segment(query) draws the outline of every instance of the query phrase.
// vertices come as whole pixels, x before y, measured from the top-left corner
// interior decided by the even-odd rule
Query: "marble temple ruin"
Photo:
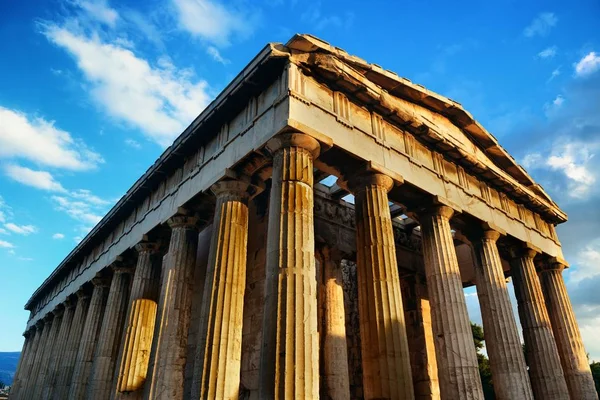
[[[37,289],[24,307],[31,312],[10,399],[484,399],[463,288],[476,285],[497,399],[598,399],[580,333],[561,272],[567,267],[554,226],[568,220],[564,212],[493,137],[460,104],[309,35],[296,35],[286,44],[268,44],[202,112]],[[514,315],[506,282],[510,277],[518,304],[518,315]]]

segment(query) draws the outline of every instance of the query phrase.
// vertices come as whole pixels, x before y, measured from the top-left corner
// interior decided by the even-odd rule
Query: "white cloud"
[[[10,208],[5,202],[2,196],[0,196],[0,223],[2,223],[6,221],[6,218],[8,212],[9,214],[11,210]]]
[[[36,233],[38,229],[35,226],[31,225],[20,225],[20,226],[13,223],[7,223],[3,226],[7,229],[15,233],[26,236],[32,233]]]
[[[591,189],[596,181],[596,173],[591,165],[591,163],[594,158],[597,147],[591,143],[565,142],[559,141],[553,145],[553,148],[545,154],[535,153],[529,153],[523,158],[522,163],[525,168],[536,169],[544,169],[561,173],[566,179],[567,193],[569,197],[577,199],[585,199]]]
[[[552,81],[552,80],[560,75],[560,67],[552,71],[550,78],[549,77],[548,82]]]
[[[577,283],[585,279],[600,275],[600,241],[596,243],[591,243],[577,253],[576,260],[577,268],[569,271],[569,280],[574,283]]]
[[[175,8],[180,26],[191,34],[217,46],[222,47],[229,45],[232,36],[246,36],[252,32],[257,22],[257,15],[249,10],[238,11],[231,8],[226,7],[218,1],[214,0],[172,0]]]
[[[580,77],[587,76],[592,74],[600,69],[600,55],[598,55],[594,52],[590,52],[574,65],[575,69],[575,74]]]
[[[135,149],[139,149],[141,148],[141,144],[135,140],[131,139],[127,139],[123,142],[130,147],[134,148]]]
[[[52,235],[52,239],[58,240],[63,239],[64,239],[65,235],[61,233],[56,233]]]
[[[209,46],[207,49],[207,53],[216,61],[224,65],[226,65],[230,63],[230,61],[222,56],[217,48],[213,46]]]
[[[41,165],[72,170],[84,170],[93,168],[104,161],[100,155],[87,148],[81,140],[74,139],[68,132],[59,129],[54,126],[54,122],[37,117],[29,117],[21,112],[0,107],[0,158],[12,159],[17,158],[25,159]]]
[[[103,0],[99,0],[89,1],[81,0],[79,1],[75,1],[75,4],[84,10],[85,10],[88,15],[92,17],[98,21],[111,27],[115,26],[117,21],[119,18],[119,14],[112,8],[108,5],[107,1]]]
[[[550,32],[551,28],[555,26],[558,20],[554,13],[549,12],[545,12],[540,14],[532,21],[530,25],[525,28],[524,33],[525,37],[546,36]]]
[[[554,106],[559,107],[564,103],[564,97],[563,97],[560,95],[558,95],[552,103]]]
[[[49,172],[44,171],[34,170],[16,165],[11,164],[6,166],[5,167],[5,174],[12,179],[25,185],[44,190],[56,192],[66,192],[63,186],[57,181],[54,178]]]
[[[54,203],[57,209],[66,213],[72,218],[82,223],[83,225],[81,229],[88,230],[102,219],[102,216],[110,202],[103,200],[87,191],[78,191],[81,192],[85,192],[85,194],[74,192],[70,193],[71,197],[67,196],[52,196],[51,199]]]
[[[9,235],[11,234],[6,230],[7,229],[2,228],[0,228],[0,234]]]
[[[538,57],[543,59],[552,58],[557,54],[557,48],[556,46],[552,46],[545,49],[538,53]]]
[[[131,50],[113,43],[104,43],[96,36],[89,37],[76,34],[66,29],[50,24],[45,31],[47,38],[73,56],[82,72],[91,85],[91,93],[95,100],[112,116],[139,128],[155,141],[163,146],[169,145],[202,110],[208,103],[207,83],[201,80],[193,81],[193,74],[190,70],[178,69],[166,59],[160,59],[154,67],[146,60],[135,55]]]
[[[11,243],[6,241],[0,240],[0,248],[14,249],[14,245]]]

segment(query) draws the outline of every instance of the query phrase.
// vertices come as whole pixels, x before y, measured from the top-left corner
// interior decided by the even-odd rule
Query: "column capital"
[[[76,305],[76,301],[75,301],[71,298],[68,297],[64,302],[63,304],[64,304],[65,309],[74,309]]]
[[[521,243],[508,247],[508,255],[511,259],[515,259],[519,258],[524,257],[531,259],[533,259],[536,255],[541,253],[541,249],[538,248],[532,244],[528,242],[521,242]]]
[[[356,193],[360,192],[364,190],[368,187],[375,186],[380,187],[384,189],[386,193],[392,189],[394,185],[394,180],[390,177],[382,173],[369,171],[364,171],[359,173],[348,178],[345,184],[352,193]]]
[[[320,262],[333,261],[339,266],[339,264],[343,258],[342,254],[337,247],[330,245],[326,243],[317,243],[315,246],[316,251],[315,254],[317,258],[318,258]]]
[[[64,313],[65,309],[65,307],[64,303],[56,306],[50,313],[52,313],[55,317],[59,317],[60,316]]]
[[[77,296],[78,301],[81,301],[89,298],[90,296],[88,292],[82,288],[81,288],[75,292],[76,298]]]
[[[190,215],[178,214],[168,219],[167,223],[168,223],[171,229],[176,228],[196,228],[199,220],[196,215]]]
[[[560,273],[569,266],[567,262],[563,259],[558,257],[552,257],[538,263],[538,267],[541,272],[556,271]]]
[[[96,275],[93,279],[92,277],[91,283],[96,287],[109,287],[110,285],[110,279],[107,277]]]
[[[225,181],[220,181],[214,184],[210,188],[214,195],[218,198],[222,196],[233,196],[238,197],[242,200],[246,200],[249,196],[248,190],[249,186],[248,182],[237,180],[223,180]]]
[[[135,245],[135,250],[139,253],[146,253],[155,254],[160,252],[160,243],[157,242],[143,241]]]
[[[41,329],[44,325],[44,318],[39,319],[41,320],[36,321],[36,323],[34,325],[37,330]]]
[[[320,144],[317,140],[306,134],[300,133],[283,133],[272,138],[268,141],[266,147],[273,155],[280,150],[286,148],[294,147],[304,149],[312,155],[313,159],[318,157],[320,150]]]
[[[120,261],[113,263],[110,267],[114,274],[130,274],[134,271],[134,267],[130,265],[125,265]]]
[[[471,225],[464,229],[461,229],[461,233],[465,235],[468,240],[472,243],[478,243],[476,242],[486,241],[497,242],[501,237],[506,236],[506,232],[493,224],[484,222],[483,223],[472,226]]]
[[[44,323],[44,325],[51,325],[53,320],[55,316],[53,312],[54,310],[50,312],[43,317]]]

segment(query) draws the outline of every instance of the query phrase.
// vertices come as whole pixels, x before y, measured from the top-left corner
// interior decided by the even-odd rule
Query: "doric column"
[[[401,286],[405,316],[414,390],[416,400],[440,400],[440,394],[437,364],[432,326],[431,311],[427,287],[424,278],[416,273],[401,277]]]
[[[414,395],[406,329],[391,217],[387,193],[393,186],[393,180],[388,176],[378,173],[365,173],[357,174],[348,181],[348,187],[355,196],[357,264],[359,311],[364,393],[365,399],[413,399]]]
[[[102,399],[109,398],[111,393],[111,386],[115,370],[115,366],[127,309],[128,299],[129,295],[131,267],[124,267],[120,261],[112,265],[113,275],[100,331],[92,365],[90,384],[88,391],[88,397],[92,399]]]
[[[73,376],[69,392],[68,399],[73,400],[81,400],[86,397],[95,351],[97,346],[98,338],[105,310],[110,283],[110,279],[97,277],[92,280],[93,290],[79,345],[73,372]]]
[[[45,343],[43,357],[41,361],[37,376],[35,377],[36,381],[35,388],[31,397],[33,399],[42,399],[44,388],[47,382],[48,377],[55,366],[51,364],[51,361],[54,350],[57,345],[57,337],[62,321],[63,314],[65,309],[63,305],[60,305],[51,312],[54,316],[52,321],[52,325]]]
[[[485,342],[490,361],[495,393],[498,400],[526,399],[534,399],[515,319],[513,314],[500,257],[496,243],[501,234],[493,229],[479,232],[474,232],[471,238],[475,255],[475,279],[485,335]]]
[[[423,252],[429,296],[431,305],[432,323],[438,367],[438,375],[442,399],[483,399],[483,394],[476,355],[456,253],[449,221],[454,212],[449,206],[435,205],[420,216]]]
[[[562,275],[565,265],[557,260],[553,260],[543,264],[540,276],[544,297],[558,350],[571,399],[592,400],[597,400],[598,396],[590,369],[582,339]]]
[[[13,379],[13,383],[11,387],[11,399],[18,399],[18,394],[22,387],[22,380],[25,367],[27,362],[27,358],[30,354],[32,349],[32,345],[34,341],[35,333],[36,331],[34,326],[27,331],[23,335],[25,339],[19,362]]]
[[[58,376],[65,352],[65,348],[70,330],[75,309],[75,304],[72,300],[68,299],[64,302],[64,311],[60,327],[57,334],[56,341],[49,363],[48,374],[44,385],[42,399],[50,399],[57,398],[55,395],[55,391],[57,386]]]
[[[140,242],[136,247],[138,258],[131,288],[125,337],[122,346],[117,385],[117,392],[132,392],[142,388],[147,377],[150,353],[153,340],[158,303],[162,255],[159,251],[159,244],[151,242]]]
[[[319,154],[320,146],[316,140],[304,134],[282,134],[271,139],[267,146],[274,156],[273,165],[272,186],[270,196],[266,262],[265,303],[263,325],[263,345],[261,352],[259,379],[259,397],[275,399],[319,398],[319,357],[317,319],[317,292],[314,251],[313,196],[313,160]]]
[[[90,296],[80,289],[76,293],[77,301],[69,334],[64,351],[64,356],[59,367],[59,372],[57,385],[55,395],[55,399],[66,399],[68,395],[78,350],[89,304]]]
[[[536,251],[528,248],[512,248],[511,253],[511,270],[515,292],[518,304],[518,310],[525,344],[526,358],[529,368],[530,379],[535,399],[570,399],[562,369],[540,284],[533,261]]]
[[[36,358],[37,358],[41,351],[40,343],[42,343],[44,325],[43,320],[38,320],[35,325],[35,336],[25,364],[19,387],[15,396],[15,399],[27,399],[26,394],[33,385],[32,372],[35,367]]]
[[[216,196],[216,206],[201,311],[198,346],[196,350],[192,388],[192,399],[237,399],[239,394],[240,378],[243,307],[245,288],[248,230],[248,183],[237,181],[223,181],[213,185],[211,189]]]
[[[169,220],[169,224],[172,230],[170,238],[168,263],[164,267],[159,308],[161,314],[159,318],[159,335],[157,340],[153,380],[150,392],[150,399],[170,399],[175,400],[182,399],[184,387],[184,373],[187,356],[187,345],[188,331],[191,312],[191,292],[198,240],[197,217],[182,215],[176,215]]]
[[[325,381],[325,391],[327,398],[333,400],[350,398],[349,376],[345,319],[344,298],[341,265],[341,259],[328,246],[324,246],[318,251],[323,277],[322,310],[323,310],[321,342],[322,346],[321,354],[323,358],[322,362]]]

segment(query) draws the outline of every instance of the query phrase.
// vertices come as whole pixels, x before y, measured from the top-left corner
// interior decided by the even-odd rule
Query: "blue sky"
[[[595,339],[600,328],[600,189],[600,6],[597,1],[491,2],[392,2],[263,0],[226,2],[219,0],[121,1],[89,0],[18,1],[0,0],[0,233],[0,260],[3,326],[0,332],[0,351],[19,351],[28,314],[22,307],[31,293],[172,141],[210,101],[267,42],[286,42],[295,32],[312,33],[352,53],[462,103],[529,170],[571,217],[559,230],[566,256],[573,266],[565,275],[589,353],[600,361],[600,343]],[[469,289],[467,297],[472,320],[480,321],[474,289]]]

